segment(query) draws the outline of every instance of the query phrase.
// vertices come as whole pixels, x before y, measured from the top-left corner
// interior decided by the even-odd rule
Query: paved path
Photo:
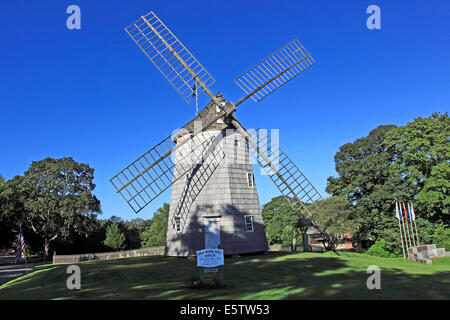
[[[34,263],[28,263],[28,270],[25,264],[13,264],[15,257],[14,255],[8,255],[5,253],[0,253],[0,262],[2,262],[2,265],[0,265],[0,286],[5,283],[9,281],[26,273],[27,271],[30,272],[36,264]]]
[[[19,264],[17,265],[6,265],[0,266],[0,286],[5,283],[11,280],[24,274],[28,271],[28,272],[32,271],[32,270],[35,265],[36,264],[28,264],[28,269],[26,269],[25,264]]]

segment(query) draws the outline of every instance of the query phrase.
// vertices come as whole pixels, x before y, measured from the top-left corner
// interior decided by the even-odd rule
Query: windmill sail
[[[191,94],[196,82],[200,84],[200,88],[196,88],[196,95],[197,97],[208,87],[216,81],[179,40],[152,11],[124,29],[144,53],[186,101],[189,103],[196,97]]]
[[[261,131],[258,138],[259,146],[259,150],[268,150],[269,153],[278,155],[276,172],[273,170],[270,164],[262,157],[257,157],[258,151],[251,147],[252,154],[257,160],[260,165],[265,171],[276,186],[284,196],[294,210],[299,213],[306,212],[309,217],[318,209],[320,201],[324,199],[317,190],[285,153],[277,145],[272,142],[266,131]]]
[[[235,117],[232,122],[237,129],[246,139],[251,144],[250,152],[252,156],[266,172],[270,178],[285,197],[289,204],[297,213],[310,218],[320,205],[320,200],[323,200],[322,196],[284,152],[280,149],[278,145],[272,143],[270,139],[267,135],[259,137],[258,144],[255,140],[238,121]],[[267,155],[277,155],[278,159]]]
[[[257,103],[310,67],[316,62],[313,58],[297,39],[295,39],[234,80],[235,82],[247,95],[234,104],[237,106],[250,97]]]
[[[187,139],[182,143],[175,145],[171,137],[166,138],[113,177],[110,181],[125,200],[133,209],[137,213],[172,185],[172,183],[182,177],[191,170],[195,165],[203,160],[202,153],[212,142],[213,135],[206,130],[200,139]],[[174,173],[174,157],[176,157],[177,166]]]

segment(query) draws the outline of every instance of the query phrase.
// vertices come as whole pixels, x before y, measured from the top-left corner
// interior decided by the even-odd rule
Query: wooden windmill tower
[[[184,256],[195,255],[196,250],[220,247],[227,254],[235,254],[264,251],[268,249],[258,196],[255,185],[251,159],[257,162],[275,184],[295,211],[303,217],[312,217],[322,197],[297,167],[264,131],[248,132],[233,114],[238,106],[250,97],[257,103],[314,64],[314,60],[298,40],[294,40],[234,80],[245,91],[245,96],[233,104],[219,93],[214,95],[209,88],[215,80],[154,13],[150,12],[125,29],[133,40],[188,103],[193,99],[193,91],[197,96],[204,92],[212,99],[196,116],[176,133],[164,139],[112,178],[111,182],[136,213],[167,189],[172,186],[169,220],[166,242],[166,256]]]

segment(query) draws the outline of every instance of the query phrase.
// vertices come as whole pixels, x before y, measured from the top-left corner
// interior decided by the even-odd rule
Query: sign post
[[[202,267],[200,276],[202,280],[205,273],[215,273],[219,272],[220,281],[223,285],[223,270],[222,266],[224,265],[224,256],[223,249],[206,249],[202,250],[196,251],[197,257],[197,267]]]

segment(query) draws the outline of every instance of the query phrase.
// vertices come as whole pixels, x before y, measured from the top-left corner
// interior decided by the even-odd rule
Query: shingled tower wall
[[[261,209],[256,187],[254,181],[252,166],[250,161],[248,145],[239,133],[233,132],[233,128],[220,120],[216,125],[211,127],[208,131],[197,134],[194,138],[194,145],[199,145],[198,141],[204,141],[220,134],[225,135],[214,152],[195,172],[178,178],[176,160],[184,155],[175,154],[175,165],[174,182],[172,189],[166,241],[165,256],[193,256],[197,250],[205,249],[205,225],[209,219],[217,221],[220,229],[220,248],[224,250],[225,255],[267,251],[268,249]],[[198,117],[204,119],[216,112],[215,106],[208,105]],[[250,219],[253,223],[253,230],[249,230],[251,226]],[[178,214],[179,222],[175,218]]]

